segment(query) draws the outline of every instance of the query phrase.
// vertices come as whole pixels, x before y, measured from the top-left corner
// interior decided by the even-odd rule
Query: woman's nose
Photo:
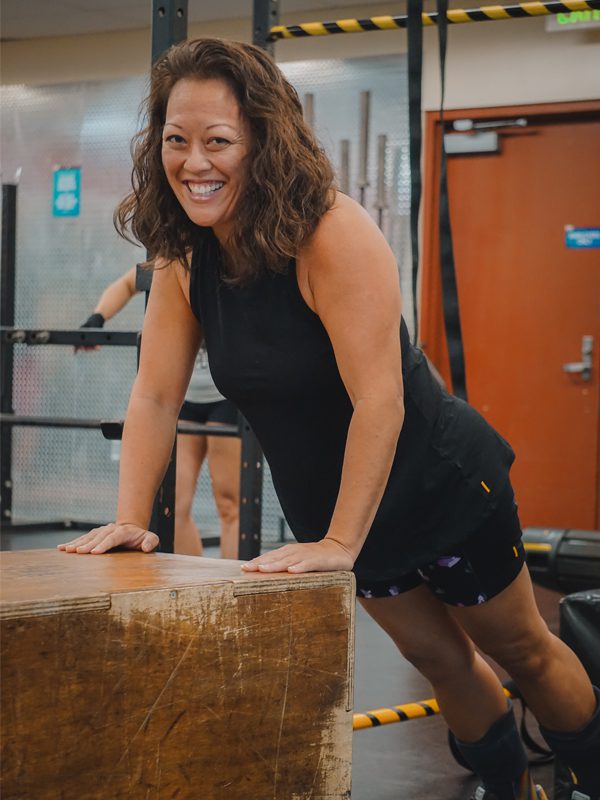
[[[207,152],[200,145],[194,145],[188,152],[185,163],[185,168],[192,172],[202,172],[210,169],[212,165]]]

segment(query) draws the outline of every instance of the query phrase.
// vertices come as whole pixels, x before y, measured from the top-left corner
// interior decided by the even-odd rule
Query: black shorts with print
[[[513,496],[509,491],[507,498],[481,526],[450,553],[440,557],[416,570],[395,579],[378,582],[357,579],[357,596],[365,599],[395,596],[424,584],[444,603],[455,606],[471,606],[486,602],[509,586],[519,573],[526,558],[521,540],[522,533],[517,508]]]

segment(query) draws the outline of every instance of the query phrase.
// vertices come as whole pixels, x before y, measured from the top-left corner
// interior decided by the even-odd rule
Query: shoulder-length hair
[[[252,45],[215,39],[201,39],[182,42],[172,47],[158,60],[152,69],[150,91],[145,103],[147,126],[132,139],[132,191],[116,208],[114,220],[118,232],[126,238],[131,234],[144,245],[153,256],[179,261],[189,267],[189,254],[208,232],[190,221],[175,196],[166,178],[161,161],[162,135],[168,99],[173,86],[181,79],[223,79],[233,91],[251,131],[247,183],[239,199],[231,235],[227,242],[228,277],[233,283],[244,284],[266,271],[282,272],[313,232],[322,216],[332,206],[334,173],[331,164],[303,118],[302,107],[296,92],[269,56],[261,49]]]

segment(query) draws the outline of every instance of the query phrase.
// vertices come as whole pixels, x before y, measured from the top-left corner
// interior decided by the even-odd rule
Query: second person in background
[[[202,555],[203,549],[201,536],[192,514],[197,483],[204,461],[208,463],[213,494],[220,521],[220,550],[222,558],[236,559],[238,554],[239,507],[241,443],[239,437],[187,434],[179,433],[177,438],[175,530],[175,553],[190,555]],[[214,384],[209,368],[205,350],[201,347],[178,420],[210,425],[236,424],[238,413],[233,403],[223,397]],[[105,322],[119,313],[138,292],[136,285],[136,268],[133,267],[104,290],[92,314],[81,327],[103,327]],[[93,350],[98,348],[89,347],[75,350]]]

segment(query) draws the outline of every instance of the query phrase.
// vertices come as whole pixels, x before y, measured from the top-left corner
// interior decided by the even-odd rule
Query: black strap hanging
[[[409,105],[409,146],[411,189],[410,216],[412,267],[412,295],[414,330],[413,340],[416,344],[418,337],[418,280],[419,258],[419,214],[421,194],[421,100],[422,60],[422,0],[408,0],[407,34],[408,38],[408,83]]]
[[[442,284],[444,317],[453,393],[463,399],[467,400],[466,380],[464,354],[452,240],[447,182],[447,162],[444,141],[444,118],[443,114],[445,89],[445,66],[447,42],[447,20],[448,0],[437,0],[441,93],[440,114],[441,136],[441,163],[439,193],[439,223],[440,263]]]

